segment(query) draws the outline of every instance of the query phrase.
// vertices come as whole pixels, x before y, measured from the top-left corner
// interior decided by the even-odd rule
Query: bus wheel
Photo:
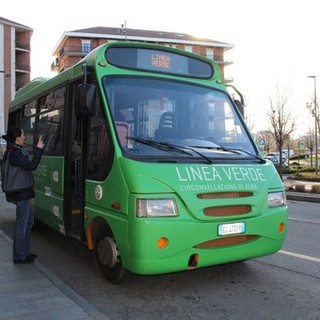
[[[103,275],[109,282],[114,283],[119,283],[123,278],[125,273],[125,269],[123,267],[121,262],[120,253],[117,247],[114,237],[110,235],[108,235],[105,229],[100,229],[97,234],[96,241],[96,250],[95,248],[97,261],[100,270]]]

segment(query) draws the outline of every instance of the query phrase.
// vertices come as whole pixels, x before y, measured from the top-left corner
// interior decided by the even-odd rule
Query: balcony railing
[[[66,55],[71,56],[69,55],[83,56],[87,55],[90,51],[91,50],[83,50],[85,49],[81,46],[67,46],[63,48],[62,48],[60,52],[60,56]],[[91,51],[93,49],[92,47]]]
[[[22,64],[16,63],[15,70],[17,72],[24,72],[28,73],[31,72],[31,68],[30,65],[26,64]]]
[[[20,49],[24,50],[29,51],[31,50],[31,46],[30,43],[26,43],[21,41],[16,41],[15,43],[16,49]]]

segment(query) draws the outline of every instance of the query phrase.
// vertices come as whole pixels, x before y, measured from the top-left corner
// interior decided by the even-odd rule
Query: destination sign
[[[169,74],[200,78],[211,78],[213,74],[213,69],[211,64],[205,61],[187,55],[179,54],[170,51],[145,48],[125,47],[112,47],[107,50],[106,54],[106,58],[109,63],[120,68],[124,68],[147,71],[158,72]]]

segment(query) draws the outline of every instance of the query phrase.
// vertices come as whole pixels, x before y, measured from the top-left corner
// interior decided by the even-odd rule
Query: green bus
[[[18,91],[10,106],[9,125],[20,125],[24,130],[29,154],[40,134],[45,138],[45,152],[35,175],[36,197],[33,202],[36,219],[64,235],[78,239],[95,252],[99,268],[109,282],[118,283],[123,279],[126,270],[138,275],[155,275],[195,269],[244,260],[274,253],[281,248],[285,238],[288,212],[284,186],[273,164],[261,157],[241,114],[241,106],[230,96],[218,65],[213,61],[202,56],[176,49],[158,45],[134,42],[114,42],[97,47],[78,63],[50,79],[36,78]]]

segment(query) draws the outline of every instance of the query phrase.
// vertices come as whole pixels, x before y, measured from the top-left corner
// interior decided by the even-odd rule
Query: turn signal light
[[[165,248],[166,246],[167,248],[168,243],[168,239],[164,237],[160,238],[157,242],[157,246],[161,249]]]
[[[280,223],[278,227],[279,232],[281,232],[281,233],[285,231],[285,224],[284,223]]]

